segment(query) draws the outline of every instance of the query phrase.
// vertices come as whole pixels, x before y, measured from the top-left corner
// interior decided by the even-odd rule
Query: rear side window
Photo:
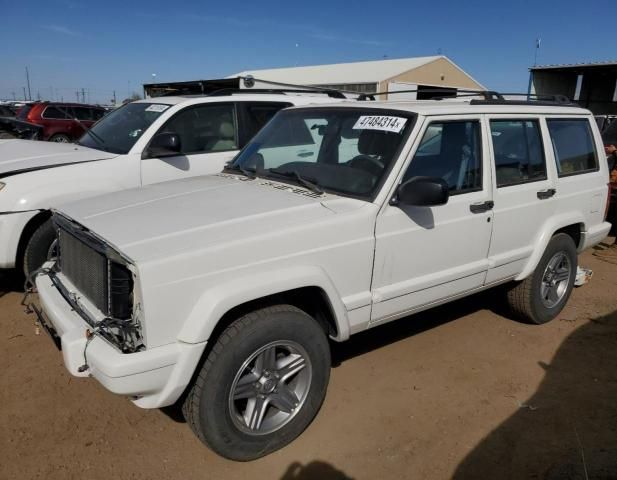
[[[419,147],[404,177],[403,182],[415,176],[439,177],[446,181],[452,195],[482,190],[482,158],[480,124],[478,120],[466,121],[433,122],[427,127]]]
[[[278,111],[292,105],[288,103],[246,103],[246,112],[248,119],[247,129],[248,139],[252,138]]]
[[[490,123],[496,173],[497,187],[501,187],[523,183],[543,180],[547,179],[546,164],[538,120],[491,120]]]
[[[589,172],[598,170],[598,160],[590,125],[588,119],[547,119],[547,123],[550,134],[557,165],[559,176],[565,176]]]
[[[69,107],[61,107],[49,106],[43,111],[42,117],[46,119],[71,119],[71,116],[73,113]]]

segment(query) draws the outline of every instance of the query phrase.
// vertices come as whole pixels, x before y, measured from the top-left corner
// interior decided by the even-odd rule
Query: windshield
[[[236,158],[230,168],[266,177],[318,188],[327,191],[364,198],[372,197],[396,158],[397,152],[412,125],[414,117],[409,112],[395,112],[375,109],[345,108],[307,108],[279,112]]]
[[[150,103],[129,103],[109,113],[94,125],[90,131],[92,135],[86,131],[77,144],[88,147],[120,154],[126,154],[147,129],[170,105]]]

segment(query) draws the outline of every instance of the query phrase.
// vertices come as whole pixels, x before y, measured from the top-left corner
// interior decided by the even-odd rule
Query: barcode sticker
[[[153,104],[151,105],[145,109],[145,111],[152,112],[162,112],[169,108],[169,105],[159,104]]]
[[[359,117],[352,129],[362,129],[386,131],[398,133],[402,130],[408,120],[402,117],[386,116],[363,115]]]

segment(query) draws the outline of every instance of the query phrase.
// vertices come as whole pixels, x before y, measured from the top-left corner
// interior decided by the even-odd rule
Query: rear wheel
[[[36,229],[28,241],[24,252],[23,265],[24,274],[28,277],[33,272],[42,266],[48,258],[55,256],[55,252],[57,241],[56,232],[53,226],[51,219],[49,219]]]
[[[183,412],[188,423],[196,435],[215,452],[229,459],[245,461],[261,457],[287,445],[307,427],[318,411],[324,399],[329,378],[330,356],[328,340],[322,327],[306,313],[290,305],[279,305],[255,311],[236,320],[221,334],[210,351],[184,402]]]
[[[67,135],[63,134],[56,134],[52,136],[49,139],[50,142],[63,143],[69,143],[72,141],[71,140]]]
[[[573,288],[577,269],[577,254],[574,242],[570,236],[565,234],[557,234],[550,241],[539,263],[533,273],[527,278],[509,290],[507,296],[510,307],[518,317],[531,323],[542,324],[554,319],[565,306]]]

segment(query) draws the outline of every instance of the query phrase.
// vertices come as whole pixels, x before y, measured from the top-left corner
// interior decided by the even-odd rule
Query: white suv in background
[[[577,268],[577,253],[603,240],[611,226],[605,222],[608,173],[599,132],[590,112],[577,107],[487,99],[470,101],[356,102],[287,109],[279,113],[245,148],[224,173],[148,186],[66,205],[53,216],[59,235],[59,255],[35,279],[43,312],[36,307],[40,321],[61,345],[66,367],[75,376],[92,376],[114,393],[125,395],[142,408],[163,407],[181,399],[187,422],[201,440],[223,456],[238,460],[254,459],[282,447],[301,433],[315,416],[325,396],[330,370],[329,339],[345,341],[353,334],[408,315],[501,284],[509,284],[507,297],[517,316],[538,325],[556,317],[570,296]]]
[[[278,110],[289,106],[331,102],[343,96],[331,91],[326,93],[294,91],[276,93],[247,91],[234,93],[223,91],[211,96],[161,97],[129,103],[110,113],[93,126],[75,145],[21,140],[0,140],[0,268],[22,268],[26,274],[35,270],[48,258],[54,244],[55,234],[50,219],[50,207],[56,204],[109,192],[176,179],[219,172],[223,167]]]

